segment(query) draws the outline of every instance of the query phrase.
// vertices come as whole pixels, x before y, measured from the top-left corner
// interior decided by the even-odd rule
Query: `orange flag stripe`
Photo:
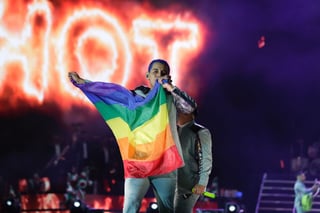
[[[141,144],[132,145],[132,142],[129,143],[128,138],[123,138],[118,140],[118,143],[121,154],[123,160],[127,160],[148,161],[152,161],[157,159],[161,157],[166,150],[173,146],[175,146],[175,144],[171,136],[170,126],[168,124],[164,131],[160,132],[156,137],[155,141],[151,143]],[[163,138],[167,138],[166,139],[164,144]]]

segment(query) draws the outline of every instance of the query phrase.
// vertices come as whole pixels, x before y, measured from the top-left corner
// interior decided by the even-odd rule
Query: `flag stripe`
[[[165,93],[160,93],[160,97],[159,97],[158,101],[151,102],[151,101],[147,102],[146,104],[142,106],[138,106],[135,110],[131,110],[122,105],[118,104],[115,104],[109,105],[104,102],[100,101],[93,103],[101,114],[105,121],[107,121],[114,118],[120,118],[125,122],[129,124],[131,129],[134,129],[141,125],[152,118],[153,117],[159,112],[159,107],[154,107],[157,106],[162,105],[166,103],[166,100]]]
[[[162,117],[162,113],[167,113],[167,109],[166,105],[162,105],[160,108],[159,113],[157,114],[151,119],[139,126],[132,130],[129,126],[123,119],[119,118],[109,119],[111,120],[106,121],[107,123],[113,131],[114,134],[117,140],[127,137],[131,138],[135,138],[135,144],[140,144],[149,143],[149,142],[154,140],[157,134],[165,129],[168,123],[168,121],[167,117],[163,116]],[[131,141],[130,138],[129,141]]]
[[[161,153],[162,154],[169,148],[175,145],[173,140],[171,136],[170,126],[169,125],[165,128],[166,129],[156,136],[155,140],[151,141],[151,142],[143,144],[135,144],[134,141],[129,141],[128,138],[123,138],[119,140],[118,141],[119,148],[121,151],[121,155],[123,160],[128,160],[132,159],[137,160],[152,161],[157,159],[161,157]],[[167,138],[166,139],[164,144],[163,138]]]
[[[181,167],[183,164],[183,162],[176,148],[176,147],[173,146],[167,150],[166,151],[160,158],[153,161],[133,161],[125,160],[123,161],[125,169],[125,177],[130,177],[143,178],[145,177],[159,175],[173,171],[178,167]]]

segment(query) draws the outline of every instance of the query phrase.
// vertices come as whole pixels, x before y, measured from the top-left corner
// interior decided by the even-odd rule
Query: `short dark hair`
[[[154,63],[160,63],[166,66],[166,67],[168,71],[168,75],[170,72],[170,67],[167,61],[166,61],[162,59],[155,59],[151,61],[148,67],[148,72],[150,72],[152,67]]]
[[[302,174],[306,174],[306,171],[302,170],[300,170],[296,172],[296,177],[302,175]]]

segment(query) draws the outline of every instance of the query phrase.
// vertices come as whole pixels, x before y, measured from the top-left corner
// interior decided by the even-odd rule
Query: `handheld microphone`
[[[202,193],[203,196],[214,199],[215,197],[216,199],[216,194],[209,192],[206,191]],[[183,197],[185,199],[189,198],[192,194],[193,193],[188,193],[190,194],[184,194]]]
[[[216,198],[216,195],[214,193],[208,192],[207,191],[202,194],[206,197],[212,198],[212,199]]]
[[[169,83],[168,79],[162,79],[162,84]]]

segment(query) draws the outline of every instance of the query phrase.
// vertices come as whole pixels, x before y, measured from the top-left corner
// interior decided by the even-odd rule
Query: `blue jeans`
[[[176,186],[176,171],[175,171],[168,174],[143,178],[125,178],[124,198],[124,202],[123,213],[138,213],[141,206],[142,200],[146,194],[151,184],[155,195],[159,206],[159,213],[174,213],[173,206],[174,198],[174,194]]]
[[[293,213],[306,213],[303,211],[301,206],[295,206],[294,209]]]

